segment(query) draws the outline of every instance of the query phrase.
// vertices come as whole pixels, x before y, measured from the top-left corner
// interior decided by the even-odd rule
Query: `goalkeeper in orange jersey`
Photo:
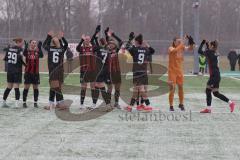
[[[179,106],[179,107],[183,112],[185,110],[184,105],[184,96],[183,85],[184,81],[183,64],[184,59],[183,56],[185,51],[192,51],[194,47],[194,43],[195,44],[193,39],[191,36],[187,36],[184,38],[188,40],[188,45],[186,45],[184,44],[184,40],[179,38],[174,38],[173,41],[172,45],[169,47],[168,52],[169,57],[168,74],[168,82],[170,90],[169,95],[169,97],[170,111],[174,111],[173,103],[175,90],[176,85],[178,86]]]

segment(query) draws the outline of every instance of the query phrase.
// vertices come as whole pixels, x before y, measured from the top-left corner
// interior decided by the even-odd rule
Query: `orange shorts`
[[[183,85],[184,81],[184,77],[183,74],[168,73],[168,83],[176,85],[176,84],[179,85]]]

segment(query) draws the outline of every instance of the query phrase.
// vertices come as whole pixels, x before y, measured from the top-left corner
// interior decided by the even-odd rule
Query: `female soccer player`
[[[64,103],[62,91],[62,86],[64,78],[64,71],[63,67],[64,55],[68,47],[68,43],[64,37],[64,33],[60,31],[58,35],[54,35],[53,31],[50,31],[47,36],[46,40],[45,40],[43,45],[44,49],[48,52],[48,59],[49,79],[50,88],[49,95],[49,105],[45,107],[43,107],[47,110],[53,109],[55,107],[54,102],[56,96],[56,101],[57,103],[56,108],[61,110],[66,108],[67,107]]]
[[[16,101],[15,103],[15,107],[18,108],[19,106],[20,93],[19,86],[22,82],[22,65],[25,65],[22,58],[22,53],[23,49],[22,48],[24,43],[22,38],[16,38],[13,40],[15,43],[15,45],[11,47],[10,46],[4,50],[7,52],[3,60],[7,62],[7,87],[4,92],[3,97],[3,107],[8,107],[6,103],[7,98],[12,88],[14,87],[15,93],[15,97]]]
[[[229,104],[230,110],[232,112],[233,112],[235,107],[235,103],[230,100],[219,92],[219,86],[221,78],[220,74],[219,65],[219,55],[217,51],[218,47],[218,43],[217,41],[213,41],[209,43],[206,42],[206,40],[203,40],[198,50],[199,54],[206,56],[208,60],[209,66],[209,71],[210,77],[207,83],[206,92],[206,94],[207,108],[206,108],[199,112],[202,113],[211,113],[212,92],[215,97],[216,97]],[[204,45],[206,45],[206,49],[204,52],[203,49]]]
[[[193,50],[194,42],[191,36],[186,36],[186,39],[187,37],[189,42],[188,46],[185,46],[184,44],[184,40],[183,40],[179,38],[174,38],[173,41],[172,45],[169,47],[168,52],[169,57],[168,74],[168,82],[170,90],[169,97],[170,111],[174,111],[173,103],[175,90],[175,87],[177,84],[178,88],[178,93],[180,104],[179,103],[179,108],[183,111],[185,110],[184,105],[184,96],[183,85],[184,81],[183,68],[183,55],[186,50],[190,50],[189,51]]]
[[[95,90],[96,70],[96,60],[94,50],[94,44],[93,40],[91,40],[90,36],[82,35],[82,38],[76,49],[79,53],[80,67],[80,75],[81,91],[80,96],[80,109],[83,109],[84,107],[84,101],[86,93],[87,88],[87,84],[90,83],[91,92],[93,103],[94,106],[95,100],[93,99]]]
[[[25,49],[23,53],[26,59],[25,73],[24,76],[25,81],[24,81],[23,100],[23,107],[26,108],[27,108],[27,104],[26,103],[29,89],[31,84],[32,84],[33,88],[34,98],[34,107],[38,108],[38,104],[37,103],[39,94],[38,85],[40,84],[39,67],[39,58],[43,58],[43,53],[41,47],[42,47],[42,43],[43,42],[39,41],[38,44],[36,40],[30,40],[29,45],[29,47],[27,43],[25,45]]]
[[[148,59],[147,59],[150,55],[154,54],[155,50],[147,44],[143,42],[143,38],[142,34],[139,34],[135,39],[134,44],[131,44],[131,38],[128,39],[130,39],[127,45],[127,49],[130,53],[133,58],[133,66],[132,70],[133,74],[133,95],[131,99],[130,106],[129,105],[126,109],[129,111],[131,111],[138,97],[138,93],[139,93],[139,97],[142,97],[144,102],[145,102],[146,106],[142,105],[138,106],[137,109],[138,110],[142,110],[151,111],[152,109],[153,108],[149,106],[150,104],[150,102],[147,95],[147,91],[144,89],[148,88],[145,86],[148,85],[148,78],[147,71]],[[131,33],[129,37],[133,36],[131,35]]]
[[[106,39],[102,38],[101,37],[100,42],[99,44],[97,34],[100,32],[101,28],[102,27],[98,26],[92,38],[94,41],[94,52],[96,56],[96,67],[97,73],[95,87],[94,98],[94,102],[93,106],[87,108],[91,110],[96,108],[96,104],[99,97],[99,93],[101,92],[103,98],[106,104],[106,108],[111,110],[111,103],[110,96],[107,92],[105,86],[105,84],[109,84],[110,82],[110,75],[108,69],[108,60],[111,52],[110,51],[107,46],[107,44]]]
[[[108,84],[108,93],[111,95],[113,87],[114,87],[115,93],[114,92],[115,102],[114,107],[119,108],[120,108],[119,101],[120,94],[121,80],[121,73],[118,56],[118,53],[123,43],[121,39],[112,31],[109,30],[109,26],[105,31],[105,34],[107,42],[107,46],[111,53],[108,60],[109,60],[108,67],[110,75],[110,84]],[[115,39],[117,42],[117,43],[113,40]]]

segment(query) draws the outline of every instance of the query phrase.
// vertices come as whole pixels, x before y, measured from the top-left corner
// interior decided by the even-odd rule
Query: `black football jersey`
[[[58,67],[60,67],[63,63],[64,58],[64,54],[66,50],[62,48],[60,48],[50,47],[48,53],[48,63],[49,71],[51,71],[57,68]]]
[[[22,56],[23,49],[17,46],[12,46],[14,47],[10,47],[5,49],[6,53],[4,59],[7,63],[7,72],[10,73],[21,73],[22,71],[22,65],[24,64]]]
[[[50,46],[51,41],[52,37],[48,35],[46,40],[44,41],[43,45],[44,49],[48,52],[48,64],[49,72],[51,72],[58,68],[59,69],[63,70],[63,67],[64,55],[68,47],[68,43],[64,37],[60,40],[61,47],[59,48],[52,46]]]
[[[219,67],[219,54],[213,50],[207,49],[204,51],[203,52],[203,48],[204,44],[201,44],[199,48],[199,54],[202,54],[206,56],[207,58],[208,63],[209,67],[209,71],[210,75],[216,74],[220,74]]]
[[[147,72],[147,67],[149,60],[149,56],[150,56],[154,53],[154,49],[150,47],[150,48],[140,46],[138,47],[133,46],[129,49],[128,49],[130,53],[133,58],[133,70],[132,68],[133,73],[136,72]]]
[[[109,58],[111,55],[111,53],[107,48],[103,47],[99,47],[101,46],[95,48],[96,57],[97,55],[96,61],[99,66],[99,63],[102,63],[100,64],[104,66],[102,67],[107,67],[109,62]]]

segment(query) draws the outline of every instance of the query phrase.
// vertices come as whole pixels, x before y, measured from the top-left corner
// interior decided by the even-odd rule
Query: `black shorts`
[[[103,82],[107,84],[111,84],[110,75],[107,69],[104,69],[100,71],[99,74],[97,74],[96,82],[100,82],[99,83]]]
[[[121,72],[113,72],[115,73],[111,73],[111,82],[112,84],[116,84],[121,83]]]
[[[80,75],[80,83],[89,83],[97,81],[96,80],[96,73],[95,72],[91,72],[87,71],[88,72],[81,72]]]
[[[62,69],[59,69],[55,70],[53,72],[49,72],[49,81],[58,81],[62,83],[64,82],[64,70]]]
[[[212,89],[218,89],[219,87],[219,86],[221,79],[220,74],[214,74],[212,75],[211,75],[207,83],[207,86],[211,88]]]
[[[148,77],[147,73],[143,72],[136,72],[134,73],[133,74],[133,84],[137,86],[144,85],[148,85]]]
[[[22,73],[21,72],[19,73],[7,73],[7,82],[10,83],[22,83]]]
[[[31,84],[36,85],[40,84],[40,78],[39,74],[37,74],[25,73],[24,76],[24,84]]]

